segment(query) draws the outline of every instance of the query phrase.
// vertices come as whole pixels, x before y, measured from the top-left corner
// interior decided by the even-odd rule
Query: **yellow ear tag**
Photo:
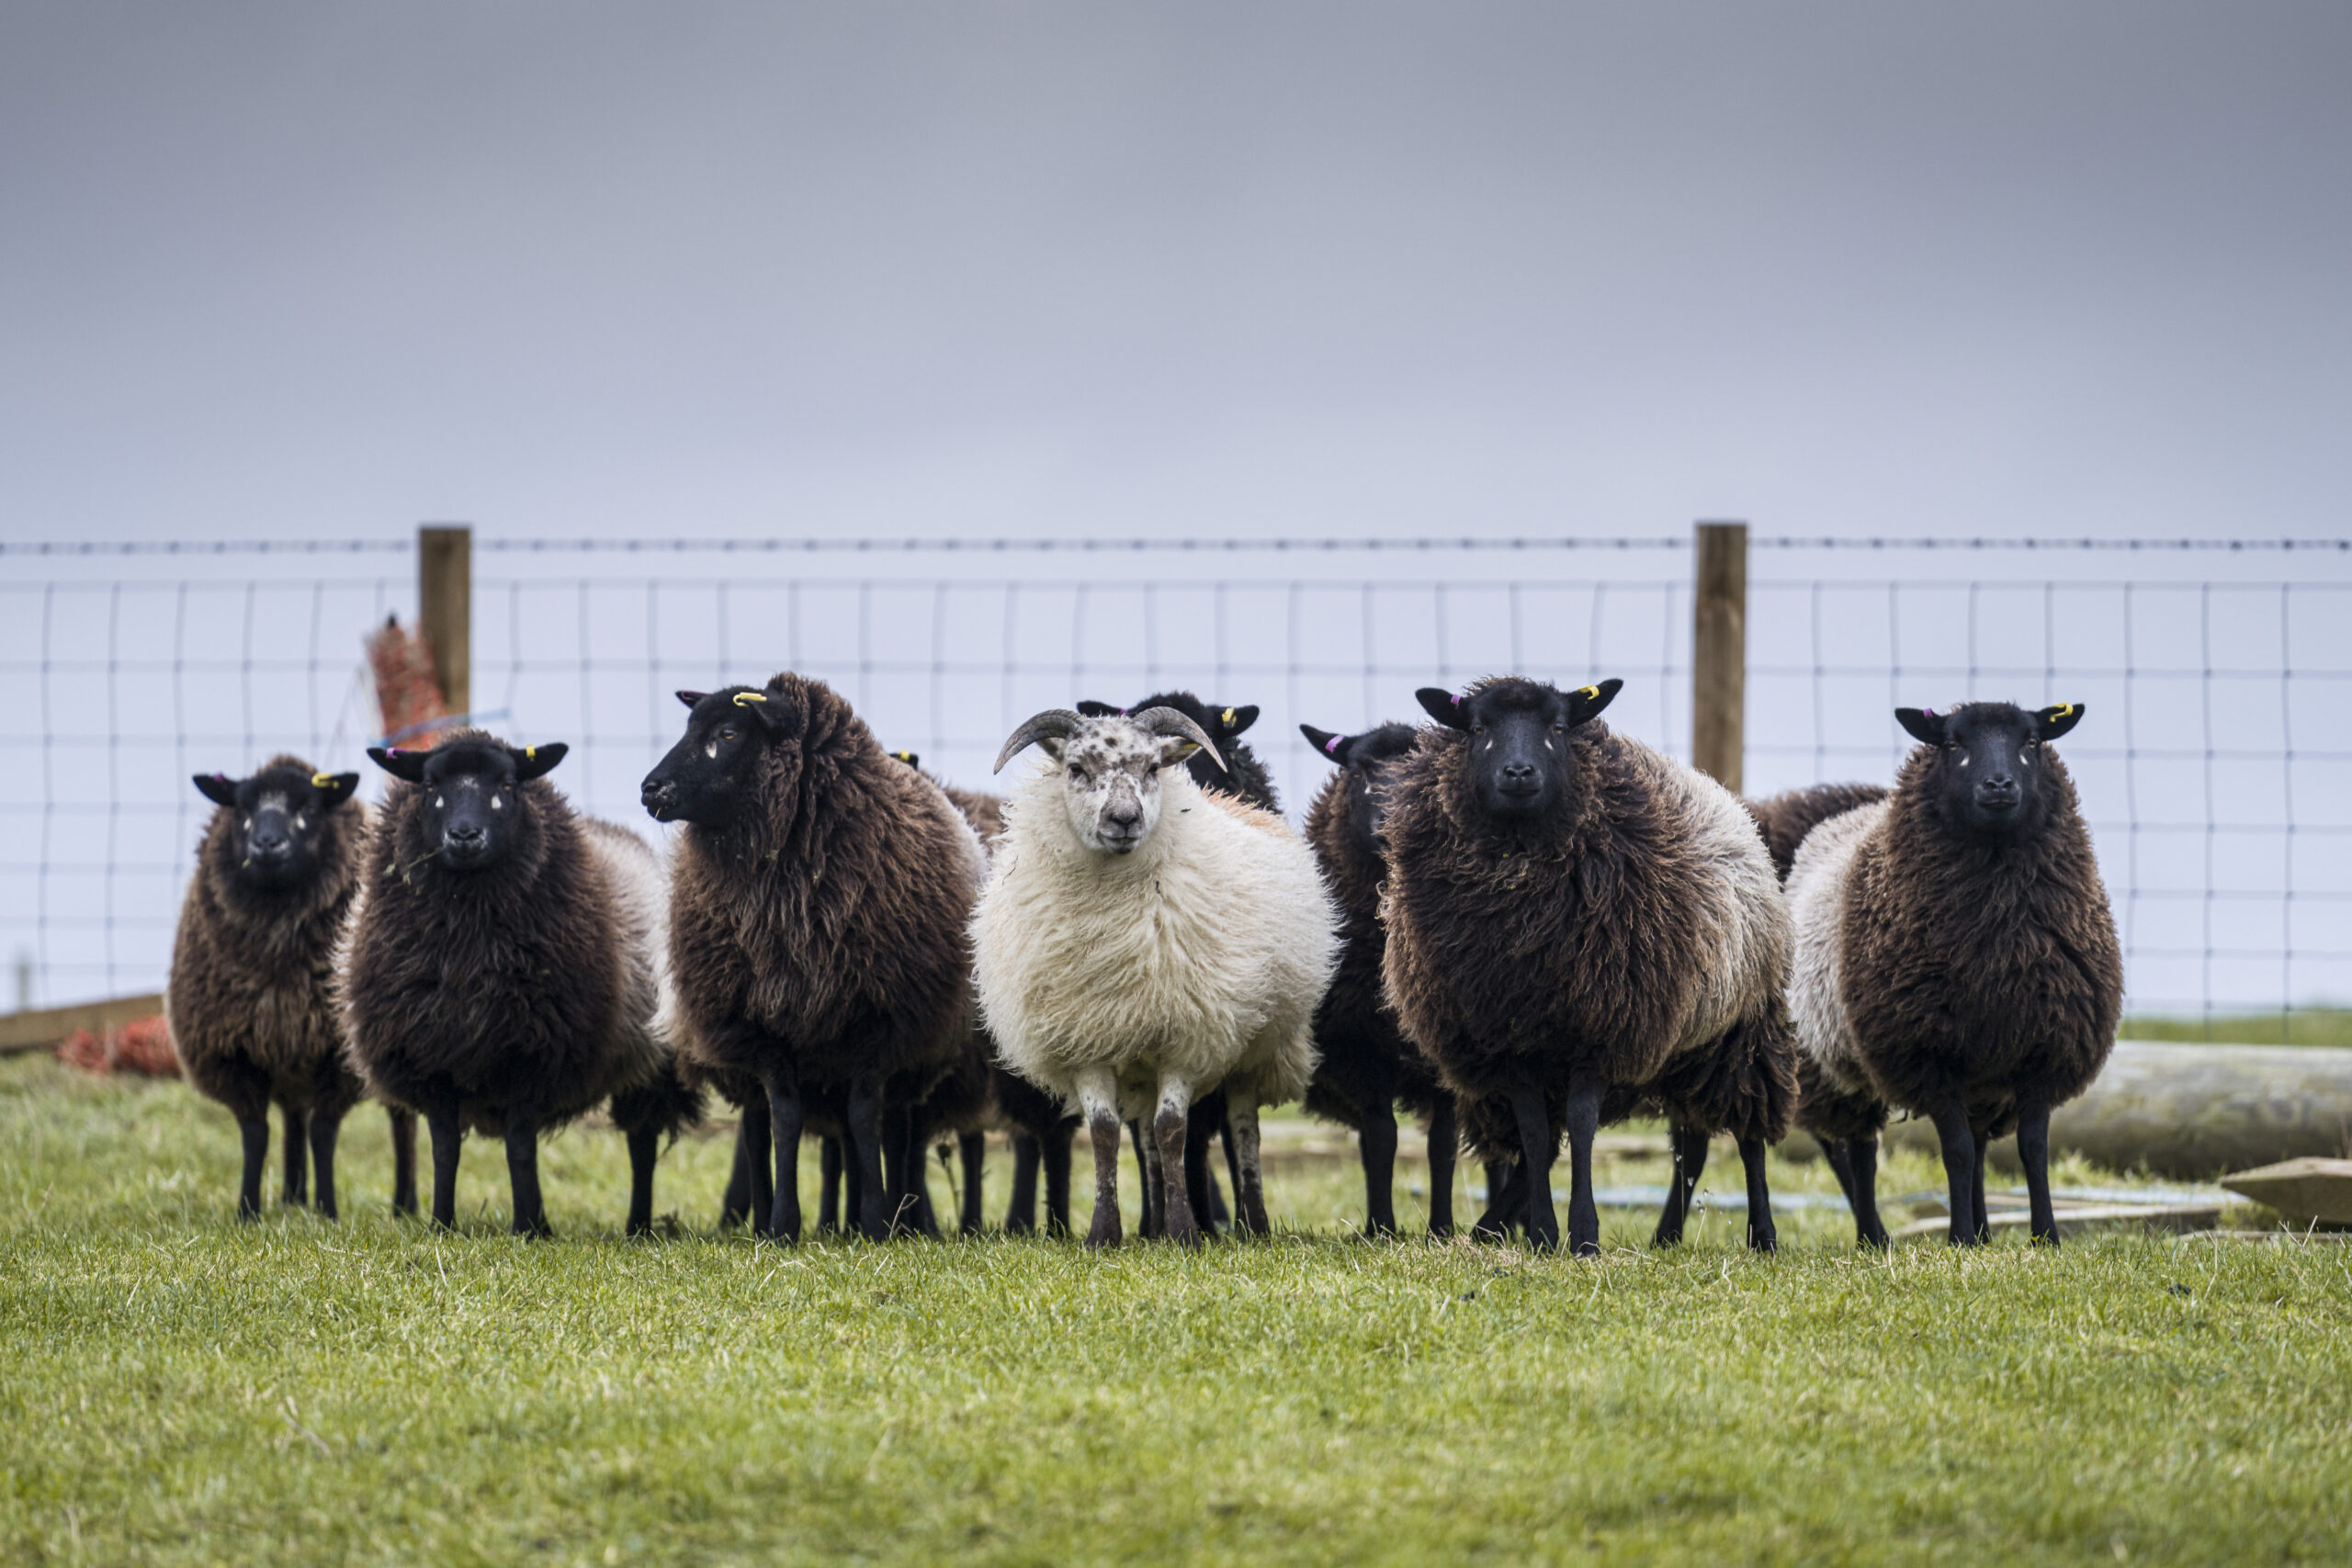
[[[765,704],[768,699],[763,694],[748,691],[736,694],[732,699],[734,705],[740,706],[753,704]]]
[[[1598,700],[1600,694],[1597,685],[1588,685],[1577,689],[1577,694],[1584,696],[1590,700]]]
[[[1229,728],[1235,722],[1236,709],[1228,707],[1221,714],[1221,721],[1224,726]]]
[[[2053,720],[2069,716],[2075,710],[2075,705],[2071,702],[2053,706],[2047,716]]]
[[[334,785],[335,782],[334,775],[324,772],[315,772],[311,782],[314,788],[325,789]]]
[[[897,760],[910,764],[914,762],[917,755],[907,750],[900,750],[890,754]]]
[[[536,746],[529,746],[525,749],[526,761],[536,761]]]

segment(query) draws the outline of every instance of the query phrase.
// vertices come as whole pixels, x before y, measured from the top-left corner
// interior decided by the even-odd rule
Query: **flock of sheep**
[[[1089,1244],[1118,1244],[1120,1150],[1131,1140],[1144,1182],[1143,1232],[1189,1243],[1224,1224],[1266,1233],[1258,1114],[1292,1100],[1360,1134],[1371,1234],[1396,1234],[1391,1191],[1399,1111],[1429,1123],[1430,1233],[1449,1235],[1457,1154],[1487,1162],[1488,1203],[1474,1232],[1559,1247],[1551,1171],[1565,1135],[1572,1165],[1567,1247],[1599,1250],[1590,1152],[1599,1125],[1638,1114],[1668,1122],[1676,1168],[1655,1240],[1678,1243],[1712,1135],[1730,1134],[1746,1167],[1749,1245],[1775,1246],[1764,1152],[1796,1125],[1821,1140],[1868,1245],[1886,1245],[1874,1200],[1877,1140],[1892,1108],[1932,1118],[1943,1143],[1954,1244],[1984,1240],[1984,1145],[2016,1131],[2039,1240],[2057,1240],[2046,1177],[2049,1111],[2089,1085],[2113,1040],[2121,988],[2115,928],[2056,740],[2083,711],[1985,703],[1896,715],[1918,742],[1892,788],[1826,785],[1751,803],[1601,721],[1620,682],[1567,689],[1513,676],[1417,694],[1431,723],[1342,735],[1301,727],[1336,767],[1295,833],[1242,736],[1258,710],[1208,707],[1186,693],[1036,714],[1006,740],[997,770],[1034,746],[1046,759],[1004,798],[949,787],[880,744],[839,693],[791,672],[760,685],[684,693],[686,732],[642,784],[647,811],[678,829],[664,858],[631,831],[576,813],[546,778],[566,751],[458,729],[426,750],[371,750],[393,781],[373,814],[351,799],[359,779],[281,757],[249,778],[198,777],[215,811],[182,912],[166,1002],[172,1037],[189,1080],[236,1115],[245,1145],[240,1214],[258,1213],[273,1102],[285,1116],[285,1198],[334,1215],[336,1131],[363,1096],[391,1112],[397,1210],[416,1209],[415,1118],[429,1129],[434,1220],[453,1224],[459,1145],[469,1129],[503,1143],[518,1233],[547,1233],[536,1154],[541,1135],[601,1106],[628,1140],[631,1234],[650,1229],[657,1156],[717,1095],[741,1111],[723,1220],[784,1242],[802,1235],[799,1142],[821,1140],[818,1230],[935,1233],[924,1155],[953,1139],[964,1161],[960,1228],[978,1232],[984,1134],[1010,1131],[1017,1167],[1006,1230],[1035,1230],[1041,1171],[1048,1231],[1069,1231],[1071,1143],[1084,1127],[1096,1177]],[[1222,1138],[1231,1212],[1208,1159]]]

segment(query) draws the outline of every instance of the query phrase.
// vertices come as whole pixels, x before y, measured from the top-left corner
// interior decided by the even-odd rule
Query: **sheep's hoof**
[[[1117,1248],[1122,1243],[1122,1231],[1118,1218],[1114,1213],[1106,1217],[1099,1215],[1089,1229],[1086,1245],[1091,1249]]]

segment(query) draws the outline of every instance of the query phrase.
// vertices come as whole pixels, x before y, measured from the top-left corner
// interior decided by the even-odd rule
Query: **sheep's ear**
[[[2086,712],[2085,704],[2066,703],[2044,708],[2036,716],[2038,738],[2046,742],[2063,736],[2075,728]]]
[[[1898,723],[1916,739],[1932,746],[1941,746],[1947,739],[1948,720],[1930,709],[1897,708],[1895,714]]]
[[[428,753],[424,751],[401,750],[397,748],[368,748],[368,754],[379,766],[394,776],[411,783],[421,783]]]
[[[1236,737],[1248,730],[1260,716],[1261,709],[1252,704],[1224,708],[1218,716],[1220,734],[1223,738]]]
[[[1595,684],[1577,688],[1569,694],[1568,726],[1573,728],[1596,716],[1605,709],[1624,684],[1621,679],[1611,678]]]
[[[1424,687],[1416,692],[1416,698],[1425,712],[1439,724],[1450,728],[1461,729],[1465,728],[1460,709],[1461,698],[1442,688]]]
[[[1348,751],[1351,749],[1351,738],[1342,734],[1325,731],[1310,725],[1301,724],[1299,728],[1303,736],[1320,752],[1341,765],[1345,765]]]
[[[208,799],[220,806],[230,807],[234,806],[238,782],[220,773],[193,775],[193,782],[198,790]]]
[[[674,694],[681,704],[690,709],[695,707],[709,694],[707,693],[686,690],[677,690]]]
[[[800,718],[797,707],[780,689],[770,688],[756,691],[747,690],[735,693],[731,700],[734,706],[752,716],[771,737],[782,737],[797,733]]]
[[[356,792],[361,776],[356,772],[331,773],[321,772],[314,773],[311,784],[320,801],[322,810],[334,810]]]
[[[553,770],[568,753],[568,744],[558,742],[516,749],[510,746],[507,750],[517,770],[517,780],[527,782],[543,776]]]
[[[1092,700],[1080,700],[1075,705],[1077,712],[1085,716],[1097,718],[1123,715],[1125,710],[1115,707],[1109,704]]]

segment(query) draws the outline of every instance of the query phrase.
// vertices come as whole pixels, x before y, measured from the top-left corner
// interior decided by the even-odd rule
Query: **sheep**
[[[1844,1091],[1800,1048],[1796,1124],[1817,1141],[1850,1206],[1860,1244],[1884,1248],[1889,1237],[1875,1205],[1875,1174],[1880,1137],[1888,1117],[1885,1106],[1869,1094]],[[1760,801],[1744,801],[1761,831],[1776,872],[1785,888],[1798,847],[1814,827],[1829,818],[1884,798],[1889,792],[1883,786],[1862,784],[1821,784],[1787,792]]]
[[[650,1230],[653,1168],[662,1138],[699,1119],[700,1094],[676,1080],[674,1055],[656,1023],[664,988],[661,863],[650,845],[622,827],[577,814],[545,777],[568,752],[561,743],[515,749],[477,728],[447,731],[430,750],[375,748],[368,754],[391,776],[339,972],[349,1059],[375,1095],[424,1116],[433,1149],[435,1223],[453,1227],[460,1140],[468,1128],[503,1139],[517,1235],[551,1235],[537,1174],[537,1138],[604,1103],[628,1138],[633,1172],[628,1232]]]
[[[1319,1060],[1305,1099],[1307,1111],[1357,1130],[1368,1198],[1366,1232],[1376,1236],[1396,1234],[1392,1191],[1396,1139],[1396,1105],[1429,1119],[1430,1235],[1442,1237],[1453,1233],[1452,1198],[1458,1134],[1453,1099],[1425,1057],[1405,1039],[1385,1005],[1381,973],[1386,937],[1378,919],[1379,890],[1385,874],[1379,842],[1393,763],[1416,746],[1413,728],[1392,722],[1350,737],[1301,724],[1306,740],[1339,766],[1308,809],[1305,832],[1345,915],[1340,966],[1315,1020]]]
[[[1573,1157],[1568,1245],[1579,1256],[1600,1250],[1589,1155],[1598,1124],[1639,1111],[1662,1112],[1673,1122],[1679,1169],[1655,1240],[1677,1243],[1711,1130],[1736,1137],[1748,1179],[1750,1246],[1774,1247],[1764,1147],[1784,1134],[1795,1091],[1795,1054],[1785,1014],[1788,917],[1759,836],[1734,796],[1713,781],[1596,721],[1623,684],[1614,679],[1566,693],[1523,677],[1496,677],[1458,695],[1426,687],[1417,696],[1435,723],[1398,761],[1386,818],[1384,982],[1405,1036],[1436,1065],[1478,1153],[1517,1152],[1524,1173],[1528,1239],[1541,1250],[1560,1244],[1548,1177],[1564,1125]],[[1481,1103],[1510,1107],[1509,1136],[1495,1137]]]
[[[1007,805],[1006,828],[973,920],[974,974],[983,1014],[1008,1067],[1081,1111],[1093,1145],[1096,1193],[1088,1243],[1101,1248],[1121,1241],[1116,1174],[1122,1121],[1149,1112],[1162,1170],[1167,1236],[1190,1245],[1201,1235],[1181,1175],[1190,1105],[1196,1094],[1224,1083],[1241,1158],[1236,1211],[1253,1232],[1268,1232],[1259,1157],[1257,1106],[1300,1095],[1314,1069],[1312,1020],[1337,963],[1338,916],[1306,844],[1278,818],[1198,784],[1174,764],[1212,745],[1200,728],[1180,712],[1161,707],[1130,716],[1085,717],[1069,710],[1046,710],[1026,721],[1005,741],[997,768],[1034,743],[1054,761],[1023,783]]]
[[[840,1091],[847,1151],[856,1169],[860,1233],[877,1241],[891,1234],[905,1172],[884,1170],[886,1093],[919,1098],[950,1064],[972,1028],[968,919],[986,858],[969,826],[932,780],[889,758],[844,699],[821,682],[786,671],[763,685],[677,694],[690,711],[685,734],[644,780],[640,796],[656,820],[682,823],[671,887],[671,944],[683,1055],[765,1100],[765,1140],[774,1157],[773,1201],[753,1218],[757,1235],[797,1241],[802,1225],[797,1165],[807,1097]]]
[[[337,1217],[334,1154],[341,1122],[366,1089],[344,1060],[344,1032],[333,989],[334,960],[359,884],[368,830],[365,807],[351,801],[360,774],[323,773],[297,757],[280,755],[245,780],[197,774],[194,785],[214,806],[179,919],[165,996],[166,1029],[184,1073],[194,1088],[230,1109],[241,1127],[244,1162],[237,1213],[247,1220],[259,1215],[271,1102],[281,1109],[285,1136],[284,1202],[305,1201],[307,1166],[316,1166],[315,1203],[322,1217]],[[394,1211],[412,1213],[416,1207],[414,1117],[396,1108],[390,1111],[395,1157]]]
[[[1950,1241],[1973,1246],[1990,1237],[1983,1201],[1985,1144],[2014,1128],[2029,1189],[2032,1239],[2054,1245],[2060,1240],[2047,1179],[2050,1111],[2084,1091],[2105,1064],[2120,1020],[2122,977],[2116,928],[2070,775],[2051,745],[2080,723],[2083,705],[2065,703],[2031,712],[2007,702],[1969,702],[1946,714],[1901,707],[1894,716],[1918,744],[1902,766],[1892,795],[1820,822],[1796,851],[1787,889],[1797,934],[1793,1000],[1801,1049],[1842,1093],[1932,1118],[1940,1141],[1950,1193]]]

